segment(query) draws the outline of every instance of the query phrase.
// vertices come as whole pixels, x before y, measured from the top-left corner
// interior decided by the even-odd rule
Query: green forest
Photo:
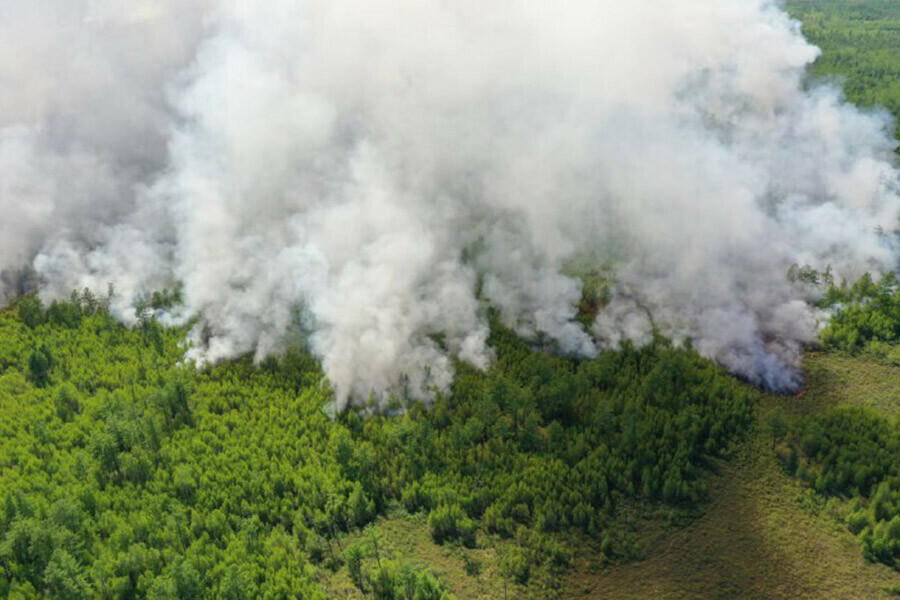
[[[814,491],[824,496],[851,499],[850,504],[842,517],[854,534],[858,535],[865,558],[900,568],[900,427],[900,420],[888,418],[873,410],[857,406],[837,406],[823,412],[796,419],[788,425],[776,416],[769,424],[776,438],[786,436],[787,453],[781,457],[788,472],[802,480]],[[824,307],[838,307],[821,335],[821,343],[831,352],[862,356],[895,367],[900,366],[900,288],[894,274],[885,274],[876,284],[868,273],[852,285],[829,285],[820,303]]]
[[[739,438],[753,419],[756,394],[689,349],[676,349],[661,338],[645,349],[603,353],[594,360],[578,362],[535,351],[497,324],[491,341],[499,356],[486,374],[461,365],[451,393],[428,406],[408,405],[376,413],[358,407],[331,418],[333,396],[313,358],[297,350],[254,366],[249,358],[202,369],[180,364],[182,331],[162,329],[145,311],[140,326],[130,330],[114,321],[100,302],[86,292],[45,308],[31,296],[0,316],[0,391],[3,428],[0,535],[3,592],[10,597],[123,598],[324,598],[322,579],[343,568],[360,590],[377,598],[452,598],[439,579],[413,557],[378,556],[376,526],[360,544],[341,544],[344,533],[365,528],[389,511],[422,516],[435,543],[467,547],[500,545],[497,568],[516,586],[526,586],[538,597],[550,596],[572,560],[570,535],[591,540],[610,561],[627,559],[633,550],[617,518],[623,507],[643,500],[682,508],[704,500],[703,464]]]
[[[824,81],[842,87],[848,100],[861,107],[887,109],[894,115],[900,115],[900,58],[897,53],[900,46],[900,10],[894,0],[788,0],[785,4],[789,13],[801,22],[804,35],[824,51],[811,69],[811,81],[817,83]]]
[[[818,414],[794,420],[789,429],[785,467],[821,495],[852,500],[841,516],[859,540],[865,557],[899,567],[900,547],[900,421],[863,406],[839,406]],[[890,0],[792,0],[786,4],[791,14],[802,22],[804,34],[824,51],[809,73],[812,81],[823,80],[842,86],[848,100],[862,107],[888,108],[895,120],[900,116],[900,5]],[[822,343],[829,351],[861,356],[893,366],[900,366],[900,289],[894,274],[889,273],[876,283],[868,274],[851,286],[829,286],[821,302],[822,307],[839,306],[822,334]]]
[[[158,310],[179,303],[178,291],[160,291],[137,305],[135,327],[124,326],[109,313],[114,287],[102,298],[85,289],[47,305],[31,294],[0,311],[0,598],[25,599],[291,599],[462,600],[488,598],[868,598],[900,595],[900,285],[893,274],[868,274],[853,282],[836,282],[827,274],[796,266],[784,275],[820,290],[819,308],[830,317],[803,363],[808,387],[796,396],[771,395],[733,377],[687,345],[679,347],[657,334],[646,348],[628,346],[584,360],[554,355],[527,344],[492,315],[489,344],[497,356],[484,373],[460,362],[451,389],[426,404],[399,396],[336,410],[334,393],[315,358],[301,346],[256,363],[252,356],[199,367],[185,360],[187,328],[166,328],[157,321]],[[900,114],[900,4],[892,0],[792,0],[786,7],[824,52],[810,71],[809,84],[842,84],[850,101]],[[596,311],[599,300],[586,297],[581,310]]]
[[[0,590],[8,598],[329,598],[338,577],[374,599],[454,599],[454,586],[420,556],[385,550],[379,523],[392,518],[419,524],[436,546],[456,549],[473,577],[490,568],[509,597],[558,597],[578,552],[591,552],[610,566],[642,558],[634,521],[635,511],[656,511],[671,529],[689,520],[706,503],[715,460],[733,453],[757,425],[761,394],[695,353],[658,338],[646,348],[604,352],[592,360],[567,359],[535,350],[495,321],[490,341],[498,356],[487,373],[460,364],[452,390],[427,406],[397,398],[383,411],[368,405],[334,413],[334,398],[315,359],[298,348],[254,366],[251,357],[200,368],[184,363],[183,330],[162,328],[151,310],[173,300],[173,294],[159,294],[137,307],[138,325],[128,329],[111,317],[103,300],[86,291],[45,307],[32,295],[0,313],[0,382],[3,470],[0,479]],[[783,469],[820,497],[847,497],[846,526],[857,537],[864,557],[896,567],[900,553],[900,430],[898,422],[859,407],[840,407],[802,417],[770,413],[766,423]],[[830,285],[823,292],[822,306],[839,306],[821,339],[828,351],[894,365],[894,343],[900,332],[900,292],[892,275],[874,281],[868,274],[852,285]],[[491,565],[469,557],[465,552],[491,548]],[[805,278],[826,279],[806,269]]]

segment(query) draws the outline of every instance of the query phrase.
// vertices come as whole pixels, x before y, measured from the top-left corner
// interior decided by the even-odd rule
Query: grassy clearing
[[[769,396],[763,399],[758,424],[732,461],[719,463],[719,476],[712,477],[710,499],[706,513],[696,521],[661,540],[646,560],[615,566],[604,566],[590,553],[581,553],[562,596],[567,598],[664,599],[724,598],[797,599],[863,599],[896,597],[890,590],[900,586],[900,574],[884,566],[864,561],[857,541],[838,519],[844,507],[839,500],[827,504],[785,473],[772,449],[772,441],[763,424],[769,412],[778,410],[795,416],[845,404],[868,405],[886,414],[900,413],[900,369],[861,359],[831,355],[810,355],[806,361],[808,384],[806,392],[795,397]]]
[[[575,550],[575,563],[559,594],[559,598],[670,599],[861,599],[894,598],[890,588],[900,588],[900,574],[882,565],[865,562],[854,537],[839,520],[845,506],[840,500],[826,503],[784,472],[764,423],[773,410],[795,417],[846,404],[867,405],[888,415],[900,414],[900,368],[840,355],[812,354],[806,358],[807,389],[796,396],[763,396],[757,424],[729,461],[716,461],[709,477],[710,499],[704,511],[694,515],[662,508],[632,507],[624,520],[626,533],[637,537],[636,547],[644,559],[611,565],[602,560],[597,543],[582,538],[568,540]],[[431,569],[445,580],[460,600],[482,600],[504,598],[504,580],[495,566],[499,542],[480,536],[478,549],[435,545],[424,518],[397,511],[376,523],[381,558],[405,558]],[[339,599],[364,599],[342,568],[326,582],[329,597]],[[509,598],[542,597],[534,591],[510,585],[506,592]],[[371,539],[368,530],[342,538],[342,547]]]
[[[496,568],[496,549],[490,546],[469,549],[456,545],[436,545],[431,538],[425,517],[421,515],[409,515],[400,509],[378,522],[375,526],[341,537],[342,548],[358,543],[365,547],[367,555],[363,562],[364,566],[371,571],[375,568],[377,560],[373,552],[372,534],[376,536],[380,559],[385,560],[405,558],[417,566],[429,569],[447,583],[459,600],[484,600],[504,598],[504,580]],[[337,600],[359,600],[365,597],[350,580],[346,569],[341,568],[324,582],[328,597]],[[527,595],[527,591],[510,584],[507,590],[510,598],[518,598]]]
[[[623,517],[623,534],[636,536],[636,548],[642,559],[611,565],[602,560],[598,544],[585,538],[568,540],[576,555],[572,569],[559,592],[559,599],[606,598],[619,600],[744,599],[885,599],[898,597],[891,589],[900,589],[900,574],[885,566],[864,561],[857,541],[840,520],[847,503],[835,499],[827,503],[784,472],[765,424],[770,413],[777,410],[790,417],[814,413],[836,406],[851,404],[869,406],[887,415],[900,414],[900,369],[864,359],[828,354],[810,354],[806,359],[807,389],[796,396],[763,396],[756,426],[728,461],[716,461],[709,476],[710,496],[705,509],[694,514],[657,507],[634,506]],[[382,559],[404,557],[439,574],[460,600],[504,599],[504,579],[496,569],[497,542],[479,535],[479,549],[435,545],[424,518],[397,511],[376,523]],[[326,582],[329,598],[348,599],[364,598],[341,569]],[[545,597],[534,591],[509,585],[507,598]],[[368,530],[341,538],[343,546],[370,539]],[[475,575],[466,565],[482,566]]]
[[[786,410],[803,410],[814,411],[844,405],[857,405],[866,406],[888,416],[900,413],[900,368],[861,358],[834,354],[814,354],[807,357],[805,367],[807,374],[807,393],[797,402],[783,402]]]

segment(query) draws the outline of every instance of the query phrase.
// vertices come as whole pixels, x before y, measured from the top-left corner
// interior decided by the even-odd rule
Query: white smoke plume
[[[842,275],[896,267],[895,232],[900,206],[887,116],[848,106],[834,88],[804,86],[805,69],[819,54],[784,13],[769,0],[571,0],[561,3],[513,0],[240,0],[0,0],[0,218],[0,296],[15,293],[15,274],[25,264],[36,270],[47,299],[85,286],[101,291],[116,284],[116,311],[126,321],[137,296],[180,281],[186,306],[169,319],[199,316],[190,356],[203,360],[279,351],[291,331],[302,331],[343,401],[404,386],[420,398],[450,385],[454,357],[484,368],[489,362],[487,306],[523,335],[552,342],[562,352],[587,355],[622,342],[647,343],[654,327],[762,386],[788,391],[799,384],[798,349],[817,335],[815,315],[785,275],[790,264],[831,265]],[[589,331],[574,321],[582,285],[567,268],[587,256],[613,269],[614,294]]]

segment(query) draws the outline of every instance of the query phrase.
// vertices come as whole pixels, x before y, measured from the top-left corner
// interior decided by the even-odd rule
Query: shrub
[[[475,546],[476,537],[475,524],[464,512],[458,504],[442,504],[429,514],[428,521],[432,537],[439,545],[450,540],[458,540],[465,546],[471,548]]]
[[[17,310],[19,319],[29,328],[34,329],[45,322],[45,316],[41,302],[36,296],[30,295],[25,297],[19,302]]]

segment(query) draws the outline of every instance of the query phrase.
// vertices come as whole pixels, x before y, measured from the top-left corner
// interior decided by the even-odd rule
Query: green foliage
[[[458,504],[442,504],[429,514],[428,521],[433,539],[438,543],[442,543],[448,540],[458,540],[465,546],[471,548],[475,547],[476,536],[474,523],[468,517]]]
[[[512,538],[523,545],[530,575],[552,580],[565,553],[561,543],[551,544],[557,532],[579,531],[597,538],[618,519],[618,506],[637,500],[690,504],[704,498],[705,489],[699,476],[704,457],[721,453],[752,422],[754,393],[690,351],[673,348],[661,340],[646,349],[604,353],[592,361],[577,362],[535,352],[508,331],[495,326],[490,342],[498,350],[498,360],[486,375],[460,364],[450,395],[438,397],[429,411],[415,404],[400,417],[371,416],[361,421],[353,410],[340,418],[351,432],[360,427],[375,449],[374,472],[385,497],[399,499],[408,512],[428,514],[429,527],[436,542],[456,541],[473,546],[476,540],[470,522],[490,535]],[[530,535],[517,534],[523,527]]]
[[[857,497],[861,500],[847,518],[847,524],[851,531],[859,536],[864,555],[869,559],[900,567],[900,458],[900,422],[892,422],[869,410],[861,408],[839,408],[799,422],[791,434],[793,456],[802,455],[805,463],[793,469],[816,491],[825,496]],[[790,458],[787,469],[791,470]]]
[[[844,286],[839,288],[832,286],[826,293],[827,301],[836,307],[832,318],[821,334],[822,342],[826,347],[851,353],[857,353],[872,348],[872,344],[885,343],[894,343],[900,339],[900,293],[895,276],[889,273],[883,276],[877,285],[867,273],[850,287]]]
[[[466,574],[471,577],[475,577],[479,576],[482,572],[483,568],[483,563],[479,560],[471,558],[469,555],[465,554],[463,556],[464,565]]]
[[[44,578],[47,591],[51,597],[72,600],[86,599],[91,597],[90,589],[83,568],[74,557],[65,550],[61,548],[54,551],[44,571]]]
[[[53,356],[46,344],[42,344],[40,347],[35,349],[30,353],[28,361],[28,371],[31,381],[39,388],[46,387],[50,382],[50,371],[53,365]]]
[[[435,541],[474,547],[480,535],[507,537],[513,545],[511,579],[553,586],[571,562],[565,534],[579,532],[600,538],[617,523],[619,506],[638,500],[685,504],[704,498],[701,469],[706,457],[724,452],[752,421],[754,393],[690,350],[674,348],[660,339],[647,348],[605,353],[590,361],[575,361],[538,352],[497,324],[490,339],[498,358],[486,373],[458,363],[454,386],[427,406],[400,398],[393,414],[367,414],[355,407],[333,419],[329,416],[333,398],[316,361],[298,349],[255,365],[246,358],[198,370],[182,363],[184,332],[157,326],[155,300],[147,301],[133,330],[118,325],[92,296],[82,293],[52,307],[0,312],[0,460],[0,564],[4,593],[26,597],[207,598],[283,597],[324,598],[319,570],[347,567],[355,585],[378,597],[426,600],[451,597],[431,572],[383,557],[339,546],[342,535],[373,522],[395,502],[425,515]]]
[[[45,322],[45,316],[41,302],[36,296],[30,295],[20,299],[17,307],[19,320],[32,330]]]
[[[373,598],[380,600],[455,600],[455,596],[448,591],[440,579],[427,569],[422,569],[405,560],[383,560],[379,558],[372,566],[374,570],[370,572],[361,562],[365,554],[360,546],[351,546],[346,553],[351,581],[365,594],[371,592]]]
[[[816,79],[839,80],[849,101],[864,107],[882,106],[891,111],[895,117],[900,116],[900,63],[897,50],[900,46],[900,8],[894,0],[871,0],[859,1],[837,0],[789,0],[786,4],[789,12],[803,22],[803,33],[824,51],[811,70]]]
[[[362,550],[359,545],[354,545],[347,548],[344,553],[345,560],[351,581],[362,591],[364,591],[364,582],[362,566],[362,559],[363,555]]]
[[[867,272],[851,285],[846,282],[835,283],[828,270],[821,274],[811,268],[792,265],[787,277],[794,282],[802,282],[820,289],[822,295],[817,305],[833,314],[821,334],[821,342],[827,349],[854,354],[864,354],[883,361],[900,363],[900,353],[894,345],[900,340],[900,286],[894,273],[883,274],[877,282]]]
[[[78,394],[74,387],[68,384],[64,384],[59,387],[55,396],[55,404],[56,414],[61,420],[66,422],[71,420],[74,416],[78,414],[80,410],[80,404],[78,398]]]
[[[520,585],[527,585],[529,581],[531,573],[531,561],[527,558],[525,549],[518,547],[512,547],[501,557],[500,564],[500,570],[502,575],[507,579],[515,582]]]
[[[774,448],[777,443],[783,439],[788,432],[789,428],[788,424],[783,415],[777,411],[772,411],[767,418],[767,426],[772,437],[772,447]]]
[[[353,408],[333,421],[325,408],[334,401],[314,358],[298,349],[255,366],[246,358],[199,370],[181,366],[183,332],[161,328],[155,316],[180,302],[180,289],[156,292],[138,303],[134,330],[117,325],[106,311],[112,288],[104,301],[86,290],[46,307],[33,295],[20,300],[15,311],[0,311],[0,598],[323,598],[319,568],[338,568],[342,554],[354,585],[380,599],[446,600],[452,596],[432,573],[404,561],[382,560],[356,545],[336,554],[341,533],[372,523],[394,501],[425,515],[435,541],[475,545],[478,535],[506,537],[499,567],[508,580],[522,585],[556,578],[572,561],[564,541],[573,532],[599,540],[604,557],[622,556],[615,528],[622,506],[638,501],[691,504],[705,497],[700,470],[707,457],[721,454],[752,423],[754,394],[693,353],[658,340],[643,350],[628,347],[581,363],[534,351],[504,328],[495,325],[490,338],[498,359],[485,374],[459,363],[453,389],[437,396],[429,408],[398,398],[395,413],[367,415]],[[859,497],[847,520],[869,558],[896,565],[900,550],[900,436],[897,425],[864,411],[842,409],[798,422],[787,436],[791,449],[785,465],[821,494]],[[865,106],[882,105],[900,115],[900,13],[894,0],[788,2],[809,37],[826,50],[812,70],[820,77],[842,76],[848,98]],[[900,293],[893,277],[836,285],[829,272],[797,266],[788,275],[799,285],[824,288],[822,306],[834,309],[834,317],[821,336],[826,347],[900,364]],[[580,315],[589,321],[609,293],[604,278],[595,274],[585,284]],[[784,422],[769,421],[773,443],[784,437]]]

